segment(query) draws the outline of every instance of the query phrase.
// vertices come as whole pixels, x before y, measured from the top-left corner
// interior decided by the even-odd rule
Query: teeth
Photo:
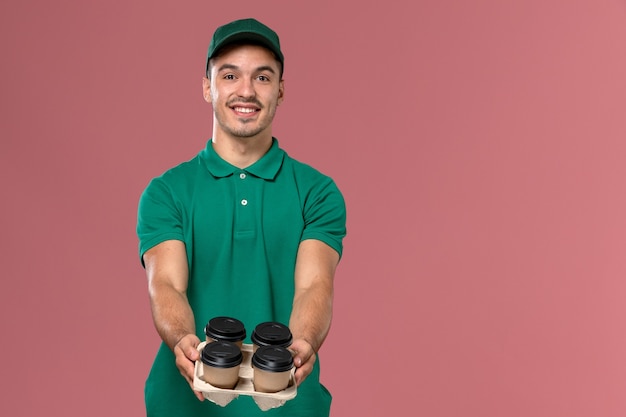
[[[251,113],[255,111],[255,109],[249,108],[247,108],[235,107],[235,111],[243,113]]]

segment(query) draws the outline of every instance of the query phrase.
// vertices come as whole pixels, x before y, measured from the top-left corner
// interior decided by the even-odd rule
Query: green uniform
[[[325,242],[341,255],[346,216],[344,199],[332,179],[288,156],[274,139],[271,148],[259,161],[242,170],[221,159],[213,149],[212,141],[194,158],[173,168],[151,181],[140,198],[137,228],[140,258],[150,248],[166,240],[179,240],[185,243],[189,267],[188,299],[194,312],[197,335],[204,341],[204,327],[211,317],[229,316],[241,319],[247,330],[246,344],[256,324],[267,321],[289,322],[293,299],[295,261],[299,243],[307,238]],[[176,367],[173,353],[162,342],[146,382],[145,395],[148,417],[245,416],[325,416],[329,414],[331,395],[319,382],[319,358],[312,373],[298,389],[298,396],[281,407],[262,412],[250,396],[240,396],[225,407],[198,401]]]

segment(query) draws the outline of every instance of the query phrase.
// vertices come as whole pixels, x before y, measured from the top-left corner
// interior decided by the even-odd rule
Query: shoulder
[[[293,178],[300,199],[305,212],[309,209],[327,207],[334,210],[338,213],[345,212],[345,203],[343,195],[333,179],[329,176],[310,165],[297,160],[286,155],[284,165],[285,171],[290,173]]]
[[[150,180],[145,190],[148,190],[154,188],[174,190],[179,189],[184,189],[188,185],[193,183],[197,177],[198,171],[201,165],[200,157],[197,154],[195,157],[168,169]]]
[[[285,158],[284,167],[288,172],[292,173],[297,181],[300,185],[313,187],[323,185],[335,184],[334,183],[333,179],[329,176],[308,164],[295,159],[285,153]]]

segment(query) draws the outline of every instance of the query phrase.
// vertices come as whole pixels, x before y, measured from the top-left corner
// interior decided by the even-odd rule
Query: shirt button
[[[246,174],[244,173],[240,173],[240,179],[244,179],[246,178]]]
[[[249,203],[248,202],[246,199],[242,199],[244,200],[241,200],[241,203],[244,207],[245,206]]]

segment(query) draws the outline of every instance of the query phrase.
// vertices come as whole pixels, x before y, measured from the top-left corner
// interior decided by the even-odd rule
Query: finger
[[[204,401],[204,396],[202,392],[198,391],[195,390],[194,383],[194,378],[195,372],[193,372],[190,378],[188,375],[184,375],[185,378],[194,394],[199,401]]]
[[[180,355],[176,360],[176,364],[181,374],[190,385],[192,386],[195,373],[195,363],[188,360],[184,355]]]
[[[301,384],[302,380],[302,372],[304,372],[300,369],[299,369],[295,371],[294,378],[296,385],[297,386],[299,386]]]
[[[192,363],[190,363],[189,366],[186,366],[186,371],[189,376],[191,380],[193,380],[195,373],[195,365]]]
[[[190,346],[187,350],[186,355],[190,360],[194,361],[198,360],[199,357],[199,353],[196,346]]]
[[[294,363],[297,368],[299,368],[305,365],[310,362],[311,367],[316,360],[316,356],[314,352],[310,351],[305,351],[303,352],[298,352],[294,358]]]
[[[297,387],[298,386],[299,386],[306,378],[310,373],[312,369],[307,366],[303,366],[305,367],[298,368],[295,373],[294,375],[294,379]]]
[[[294,359],[294,363],[296,367],[298,367],[302,366],[302,364],[306,363],[312,352],[309,352],[305,350],[299,350],[296,348],[292,348],[291,351]]]
[[[294,358],[294,363],[297,368],[300,368],[302,366],[303,362],[303,360],[301,356],[300,355],[296,355]]]

